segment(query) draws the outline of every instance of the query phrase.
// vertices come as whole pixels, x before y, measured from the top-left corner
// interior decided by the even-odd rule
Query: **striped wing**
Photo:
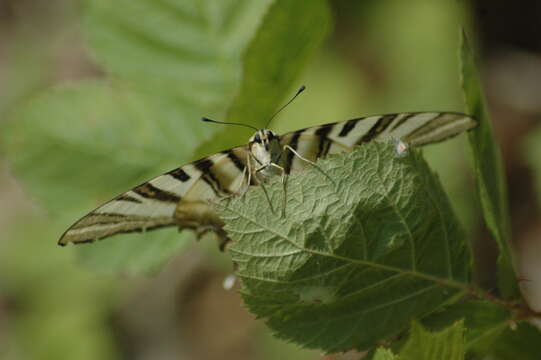
[[[401,113],[364,117],[341,122],[325,124],[300,130],[285,134],[281,138],[281,145],[289,145],[301,155],[310,160],[315,160],[328,154],[352,150],[353,146],[372,141],[386,142],[392,139],[400,140],[412,146],[420,146],[439,142],[455,136],[476,126],[477,122],[466,114],[445,112],[420,112],[416,113]],[[287,173],[305,168],[303,161],[296,158],[292,152],[288,152],[283,164]]]
[[[213,212],[209,202],[232,194],[240,189],[246,176],[245,171],[248,153],[247,147],[243,146],[221,152],[175,169],[136,187],[97,208],[73,224],[60,238],[59,245],[65,245],[69,243],[86,243],[105,238],[121,233],[140,232],[171,226],[194,229],[200,233],[211,229],[223,235],[221,228],[223,223]]]

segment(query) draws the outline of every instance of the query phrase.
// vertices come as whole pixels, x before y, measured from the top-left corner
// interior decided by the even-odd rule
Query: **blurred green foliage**
[[[458,321],[463,321],[464,325],[464,348],[471,353],[477,353],[481,356],[486,353],[488,348],[490,348],[509,327],[509,319],[511,315],[508,309],[503,308],[490,302],[477,300],[472,300],[453,304],[441,309],[422,319],[422,325],[432,331],[439,331]]]
[[[213,151],[244,142],[250,134],[241,129],[225,129],[199,123],[200,116],[239,121],[261,126],[285,97],[302,82],[309,89],[271,125],[278,132],[375,113],[428,110],[463,110],[458,82],[457,29],[463,18],[462,9],[453,2],[438,0],[332,2],[332,7],[342,18],[334,22],[326,1],[313,1],[309,5],[290,0],[250,2],[245,0],[209,1],[148,0],[135,2],[129,1],[86,0],[72,15],[69,27],[56,37],[55,48],[74,30],[100,72],[83,79],[61,83],[37,93],[51,82],[57,63],[40,36],[18,33],[11,41],[7,97],[1,97],[0,112],[8,120],[1,127],[1,153],[37,208],[18,208],[18,204],[9,204],[0,210],[11,214],[10,231],[4,231],[0,240],[0,319],[7,319],[8,335],[0,334],[0,357],[43,359],[115,359],[126,357],[111,319],[135,279],[126,280],[99,274],[105,272],[157,271],[170,257],[191,245],[192,235],[169,230],[126,236],[77,249],[56,247],[55,242],[65,228],[98,204],[151,177]],[[460,220],[471,230],[478,217],[472,189],[463,187],[469,176],[466,167],[463,139],[430,148],[423,152],[438,173]],[[255,339],[267,353],[265,358],[315,358],[317,354],[277,343],[266,334]],[[83,252],[82,261],[99,271],[89,271],[76,263],[75,252]],[[525,330],[535,339],[535,331]]]
[[[400,359],[405,360],[431,360],[435,359],[460,360],[464,360],[464,324],[460,321],[447,328],[436,333],[431,333],[422,328],[418,323],[413,323],[410,332],[410,336],[400,353]]]
[[[498,271],[499,287],[504,296],[510,298],[518,296],[519,294],[510,246],[511,238],[510,218],[507,200],[507,189],[504,176],[503,164],[499,147],[494,138],[492,127],[486,106],[473,53],[465,33],[463,33],[461,39],[461,59],[462,81],[468,113],[472,114],[480,123],[477,131],[468,133],[474,158],[477,187],[484,218],[488,228],[499,247]]]
[[[391,350],[383,348],[379,348],[374,355],[373,360],[396,360],[397,358],[392,352]]]

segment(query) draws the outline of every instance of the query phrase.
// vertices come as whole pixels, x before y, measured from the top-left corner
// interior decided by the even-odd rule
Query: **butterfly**
[[[263,186],[268,178],[279,175],[284,178],[291,173],[305,168],[307,162],[313,164],[317,160],[331,154],[352,150],[355,146],[374,141],[386,142],[397,138],[402,146],[420,146],[444,141],[476,126],[476,121],[466,114],[447,112],[409,112],[363,117],[350,120],[311,127],[279,135],[268,129],[257,129],[247,144],[219,152],[172,170],[133,188],[100,206],[74,223],[60,238],[58,245],[88,243],[123,233],[142,232],[168,227],[194,230],[199,237],[210,231],[218,235],[223,246],[228,240],[222,221],[213,211],[212,202],[241,193],[250,186]],[[206,121],[215,121],[202,118]]]

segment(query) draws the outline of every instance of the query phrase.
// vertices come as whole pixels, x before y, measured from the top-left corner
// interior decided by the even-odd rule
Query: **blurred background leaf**
[[[394,360],[398,358],[390,351],[391,350],[381,348],[379,349],[378,349],[374,355],[373,360]]]
[[[463,334],[464,330],[463,323],[459,321],[447,328],[438,332],[427,332],[422,326],[417,323],[413,324],[410,331],[410,335],[408,340],[400,352],[400,358],[404,360],[430,360],[435,359],[458,360],[463,360],[465,351]]]
[[[479,126],[468,135],[474,159],[478,195],[486,224],[498,246],[499,251],[498,260],[498,266],[499,289],[503,296],[510,298],[519,295],[513,261],[513,254],[510,247],[511,236],[510,219],[508,211],[507,191],[503,173],[503,167],[500,150],[494,139],[492,127],[486,106],[481,86],[474,54],[466,34],[462,32],[460,51],[462,78],[462,84],[468,114],[474,117],[479,122]]]
[[[505,329],[496,341],[482,351],[480,356],[489,355],[493,358],[499,360],[510,360],[519,358],[526,360],[533,360],[537,358],[541,350],[541,335],[538,328],[537,328],[532,324],[525,322],[519,324],[514,328],[510,326]]]
[[[268,87],[260,93],[267,114],[278,102],[304,61],[322,41],[328,19],[326,4],[320,1],[307,8],[291,1],[280,1],[263,20],[269,2],[247,3],[226,2],[216,3],[184,2],[182,6],[177,2],[111,2],[89,1],[85,10],[86,28],[90,43],[108,75],[106,79],[80,82],[55,88],[36,98],[18,112],[6,132],[5,144],[14,170],[54,216],[64,213],[84,213],[130,187],[191,160],[196,146],[208,138],[212,146],[203,146],[200,156],[228,145],[237,145],[240,139],[232,133],[222,136],[223,128],[205,125],[198,121],[203,113],[222,118],[228,104],[233,98],[242,73],[241,58],[260,24],[259,31],[253,41],[254,47],[245,56],[244,77]],[[85,262],[101,270],[154,271],[185,244],[192,234],[179,235],[171,229],[114,243],[106,242],[80,249]],[[283,63],[291,48],[298,49],[289,71],[261,69],[253,65],[264,60],[273,65]],[[313,21],[324,22],[317,32],[308,31],[307,25],[296,20],[303,9],[312,9],[313,14],[303,12],[303,18],[309,25]],[[286,29],[302,36],[285,41],[276,28]],[[249,89],[236,99],[253,99],[253,90]],[[262,56],[266,47],[274,47],[273,56]],[[252,121],[255,126],[262,126],[265,118],[260,116]],[[253,104],[250,108],[261,114],[261,105]],[[46,156],[50,161],[34,162],[40,156]],[[61,228],[66,228],[70,222],[62,222]]]
[[[449,305],[433,313],[422,320],[422,326],[431,331],[440,331],[460,321],[464,323],[464,349],[473,353],[478,353],[481,357],[494,342],[499,341],[501,335],[510,327],[512,315],[509,310],[495,304],[489,302],[476,300],[470,300]]]

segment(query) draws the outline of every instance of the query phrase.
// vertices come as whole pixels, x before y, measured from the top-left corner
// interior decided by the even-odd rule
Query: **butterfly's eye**
[[[254,138],[254,141],[258,143],[261,143],[261,139],[259,133],[257,133]]]

